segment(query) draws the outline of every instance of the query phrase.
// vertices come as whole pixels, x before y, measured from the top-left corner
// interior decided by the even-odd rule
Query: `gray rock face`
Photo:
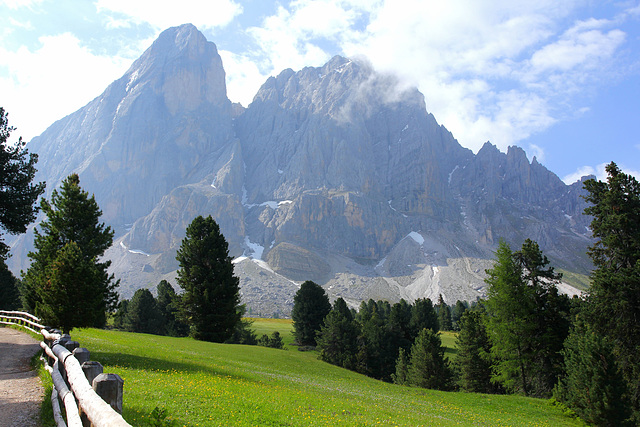
[[[153,286],[163,279],[175,282],[175,254],[193,217],[211,214],[220,225],[236,262],[236,274],[240,277],[243,299],[253,315],[289,315],[298,284],[311,279],[324,286],[332,297],[342,296],[353,306],[369,298],[390,300],[443,297],[451,304],[458,299],[473,300],[484,294],[484,270],[490,266],[498,240],[503,237],[516,248],[528,237],[537,241],[557,266],[584,274],[590,266],[584,252],[590,241],[579,182],[569,187],[518,147],[511,147],[505,155],[488,142],[476,155],[461,146],[426,110],[423,97],[416,89],[401,90],[392,76],[377,74],[367,63],[336,57],[322,67],[283,72],[267,80],[246,109],[230,103],[226,95],[224,70],[215,46],[189,24],[165,31],[125,74],[90,104],[56,123],[28,146],[40,156],[39,179],[47,181],[49,194],[70,172],[79,172],[82,186],[94,194],[104,213],[103,219],[116,230],[116,242],[105,255],[113,261],[112,270],[121,280],[121,295],[128,299],[137,288]],[[14,260],[24,269],[25,241],[15,243]]]
[[[78,111],[54,124],[41,135],[30,142],[30,149],[40,154],[39,173],[36,179],[46,179],[48,196],[68,174],[75,172],[80,174],[82,185],[94,192],[103,212],[103,219],[119,230],[150,212],[166,194],[179,185],[192,182],[211,172],[212,164],[209,155],[232,139],[231,103],[226,97],[225,74],[216,47],[190,24],[165,31],[122,77],[110,85],[103,94]]]

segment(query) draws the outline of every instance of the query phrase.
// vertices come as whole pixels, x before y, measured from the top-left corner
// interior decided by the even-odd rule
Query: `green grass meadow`
[[[381,382],[319,361],[315,352],[300,352],[289,344],[286,351],[256,346],[230,345],[201,342],[186,338],[175,338],[93,329],[79,329],[72,332],[72,338],[91,351],[91,359],[103,363],[106,373],[118,373],[124,380],[124,417],[132,425],[149,425],[150,415],[155,407],[166,410],[171,421],[180,426],[378,426],[447,426],[458,425],[481,426],[560,426],[581,425],[544,400],[521,397],[442,392],[398,386]],[[259,336],[278,330],[288,345],[292,340],[290,320],[256,319],[253,326]],[[444,333],[443,342],[448,343],[452,338]]]

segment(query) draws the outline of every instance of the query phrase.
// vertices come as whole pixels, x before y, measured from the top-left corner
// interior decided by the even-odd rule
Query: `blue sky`
[[[500,0],[488,1],[466,0],[281,0],[95,0],[0,0],[0,105],[8,111],[10,124],[18,128],[14,135],[29,140],[43,131],[53,122],[82,107],[122,74],[165,28],[191,22],[217,45],[225,65],[229,98],[246,106],[265,79],[287,68],[298,70],[305,66],[320,66],[336,54],[368,59],[378,71],[395,73],[406,86],[417,86],[425,96],[427,108],[466,147],[476,151],[488,140],[504,151],[511,145],[520,146],[568,183],[590,172],[603,179],[604,164],[614,160],[624,170],[640,178],[640,1],[591,0]]]

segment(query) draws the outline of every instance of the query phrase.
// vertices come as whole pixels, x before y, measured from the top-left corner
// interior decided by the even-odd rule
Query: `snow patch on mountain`
[[[418,232],[412,231],[413,232],[409,233],[407,237],[409,237],[412,239],[421,246],[424,244],[424,239]]]
[[[151,255],[143,251],[139,250],[132,249],[128,249],[125,244],[121,241],[120,244],[121,247],[130,253],[134,254],[138,254],[143,255],[148,257]]]

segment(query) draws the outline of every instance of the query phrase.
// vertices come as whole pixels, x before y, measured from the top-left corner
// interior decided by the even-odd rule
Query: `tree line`
[[[417,300],[412,306],[403,300],[391,306],[388,302],[371,300],[361,303],[358,311],[349,308],[343,299],[337,298],[332,307],[322,288],[312,282],[305,282],[296,295],[293,313],[294,329],[298,344],[316,347],[322,360],[375,378],[400,384],[436,389],[488,393],[511,393],[544,398],[552,398],[590,424],[601,426],[640,425],[640,186],[635,178],[623,172],[613,162],[606,167],[607,182],[592,180],[585,181],[586,199],[591,204],[584,212],[592,217],[591,231],[597,240],[587,251],[593,262],[590,288],[583,297],[570,298],[558,292],[561,274],[556,273],[535,241],[528,239],[514,252],[504,240],[499,243],[493,268],[487,270],[488,297],[467,308],[461,301],[449,308],[441,299],[435,307],[429,300]],[[457,355],[452,364],[445,358],[439,331],[448,329],[459,330],[457,337]]]
[[[338,298],[332,306],[323,288],[312,281],[306,281],[295,295],[292,315],[296,345],[317,349],[321,360],[382,380],[403,383],[437,383],[437,389],[451,389],[453,376],[447,361],[444,357],[444,351],[438,331],[444,328],[452,329],[451,309],[440,296],[438,304],[434,306],[430,299],[420,299],[411,304],[403,300],[393,305],[386,301],[363,301],[357,311],[348,307],[344,299]],[[429,352],[430,365],[423,370],[415,369],[426,356],[425,352]],[[403,362],[411,372],[410,377],[397,366]],[[453,307],[461,307],[461,312],[466,311],[467,306],[461,302]]]

